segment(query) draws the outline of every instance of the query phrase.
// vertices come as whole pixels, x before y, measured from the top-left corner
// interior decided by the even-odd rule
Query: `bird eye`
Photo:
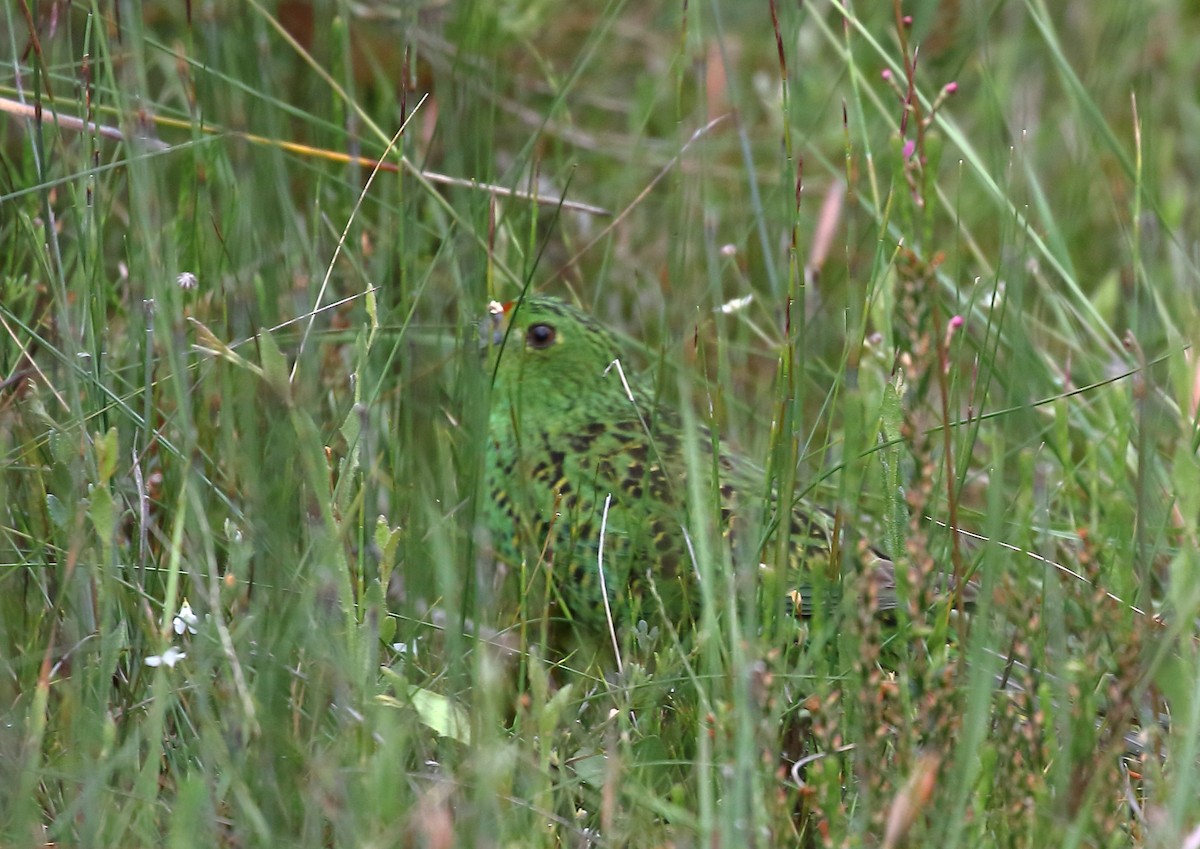
[[[530,326],[527,331],[526,338],[526,342],[529,347],[536,349],[544,349],[554,344],[556,337],[556,331],[554,327],[543,323],[539,323]]]

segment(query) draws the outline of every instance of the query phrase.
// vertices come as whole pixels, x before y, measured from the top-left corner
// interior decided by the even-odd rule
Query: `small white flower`
[[[197,625],[199,621],[198,617],[191,608],[189,603],[185,598],[178,613],[173,619],[172,625],[174,632],[178,635],[182,635],[185,630],[192,634],[197,634]]]
[[[748,295],[743,297],[730,300],[718,308],[720,312],[728,315],[742,310],[751,304],[753,300],[753,295]]]
[[[173,669],[178,661],[187,657],[186,653],[173,646],[167,649],[161,656],[150,656],[145,659],[145,664],[150,667],[167,666]]]
[[[188,290],[195,290],[198,286],[198,279],[196,275],[189,271],[184,271],[179,274],[176,279],[176,283],[181,289]]]
[[[391,648],[399,654],[403,655],[410,654],[415,657],[417,654],[418,648],[416,638],[408,643],[395,642],[391,644]]]
[[[982,304],[985,308],[992,309],[998,307],[1003,300],[1005,293],[1005,281],[999,280],[992,289],[986,292],[981,300]]]

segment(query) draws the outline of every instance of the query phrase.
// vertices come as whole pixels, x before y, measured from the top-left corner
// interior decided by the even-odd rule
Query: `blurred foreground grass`
[[[291,3],[11,4],[0,17],[0,632],[0,836],[11,845],[703,845],[1176,846],[1200,827],[1200,658],[1197,649],[1197,313],[1197,14],[1187,3],[814,4]],[[661,370],[663,392],[795,487],[880,530],[895,555],[972,571],[985,598],[967,622],[915,608],[891,629],[844,608],[791,645],[745,624],[740,598],[714,599],[709,628],[686,651],[670,640],[670,623],[647,623],[626,671],[554,667],[506,602],[512,587],[476,525],[487,394],[474,323],[491,297],[512,298],[526,285],[574,298],[631,336],[630,364]]]

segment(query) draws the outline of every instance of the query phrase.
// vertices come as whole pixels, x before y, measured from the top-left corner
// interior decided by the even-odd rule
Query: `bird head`
[[[622,392],[617,375],[605,374],[613,362],[621,356],[620,346],[613,335],[580,310],[556,298],[532,296],[502,304],[492,301],[482,329],[495,390],[506,403],[520,398],[523,405],[569,410],[575,402],[598,393]]]

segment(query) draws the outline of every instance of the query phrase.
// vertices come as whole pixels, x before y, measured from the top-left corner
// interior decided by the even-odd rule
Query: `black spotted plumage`
[[[487,477],[489,525],[497,555],[514,564],[541,565],[550,576],[564,616],[584,628],[600,628],[606,616],[597,559],[604,526],[604,580],[613,617],[624,622],[659,616],[658,597],[671,618],[682,621],[693,614],[697,576],[687,542],[689,475],[701,474],[702,491],[718,493],[720,532],[751,569],[770,561],[775,545],[767,539],[759,550],[751,550],[748,514],[757,510],[778,511],[775,503],[762,504],[765,487],[762,470],[718,446],[715,461],[711,434],[698,427],[695,442],[699,463],[688,464],[685,434],[675,412],[653,406],[654,395],[637,377],[628,377],[628,393],[613,363],[622,356],[616,336],[581,311],[553,298],[532,297],[505,305],[494,305],[486,321],[493,381],[489,425]],[[829,571],[835,521],[829,512],[802,503],[787,511],[787,518],[764,516],[753,527],[787,527],[790,603],[805,614],[812,611],[811,577],[814,570]],[[884,554],[868,544],[839,550],[858,559],[880,609],[895,605],[893,565]]]

